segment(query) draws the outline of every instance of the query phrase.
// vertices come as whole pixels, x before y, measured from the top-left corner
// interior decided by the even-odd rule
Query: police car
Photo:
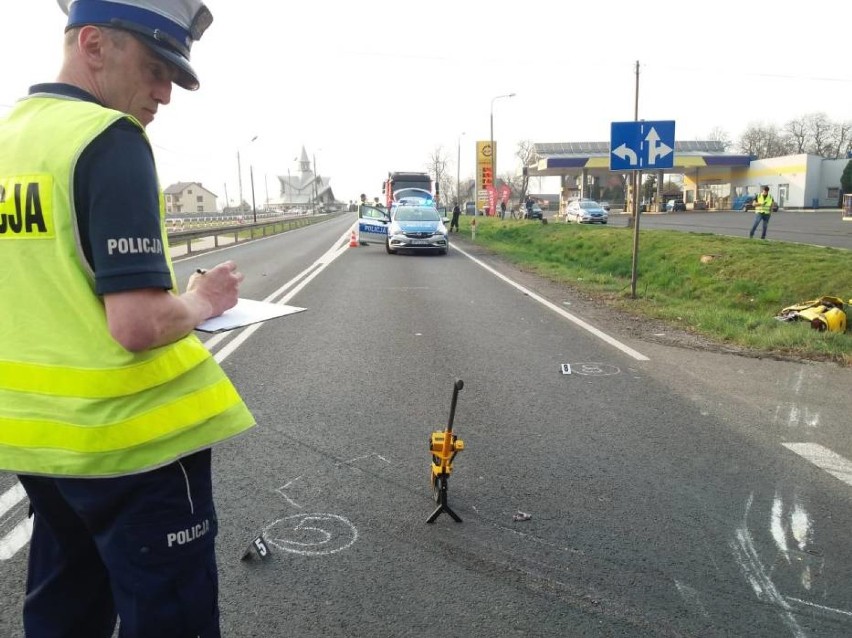
[[[383,242],[389,254],[394,254],[399,250],[422,250],[437,251],[446,255],[448,251],[448,232],[445,224],[449,221],[447,217],[442,217],[430,197],[414,197],[408,196],[394,201],[389,212],[382,208],[365,205],[359,206],[359,239],[362,244]]]

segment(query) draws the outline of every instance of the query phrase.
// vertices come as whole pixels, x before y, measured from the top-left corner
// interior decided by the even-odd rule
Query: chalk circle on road
[[[315,556],[331,555],[349,548],[358,538],[357,529],[349,520],[339,515],[323,513],[301,513],[275,521],[264,530],[264,536],[269,544],[283,551],[304,555]]]
[[[612,376],[622,373],[619,367],[613,365],[593,362],[570,363],[572,374],[591,376]]]

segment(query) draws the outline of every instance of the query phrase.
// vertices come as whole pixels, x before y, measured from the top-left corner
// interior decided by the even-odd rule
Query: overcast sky
[[[176,181],[199,181],[220,197],[238,201],[237,151],[242,157],[244,199],[250,202],[249,165],[254,169],[257,205],[278,193],[277,176],[296,171],[294,160],[304,146],[341,201],[377,195],[388,170],[421,171],[436,148],[443,146],[454,170],[461,139],[461,178],[473,177],[475,140],[489,140],[492,97],[515,92],[517,96],[493,101],[498,176],[517,169],[517,142],[609,141],[611,122],[634,120],[635,62],[640,61],[639,118],[676,121],[677,140],[703,140],[718,126],[735,141],[750,123],[782,124],[801,115],[822,112],[835,121],[852,120],[852,72],[848,58],[852,4],[823,0],[791,4],[750,0],[705,2],[613,0],[609,2],[400,1],[366,0],[359,2],[209,0],[215,22],[191,52],[202,83],[197,93],[175,88],[171,102],[147,129],[153,143],[163,188]],[[7,17],[0,42],[0,114],[34,83],[54,80],[60,64],[65,17],[54,0],[24,0]]]

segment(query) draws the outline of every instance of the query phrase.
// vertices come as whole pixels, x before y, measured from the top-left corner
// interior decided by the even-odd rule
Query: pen
[[[196,271],[196,273],[202,275],[206,274],[207,270],[202,268],[197,268]]]

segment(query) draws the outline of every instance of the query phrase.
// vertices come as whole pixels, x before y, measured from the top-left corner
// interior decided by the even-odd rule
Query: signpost
[[[633,225],[634,231],[631,288],[632,298],[636,297],[637,266],[638,262],[639,205],[640,173],[643,169],[671,169],[674,165],[675,133],[675,120],[660,121],[635,121],[629,122],[611,122],[610,159],[610,171],[633,171]]]
[[[631,122],[611,122],[610,171],[617,171],[655,169],[671,169],[674,165],[675,121],[635,121]]]

